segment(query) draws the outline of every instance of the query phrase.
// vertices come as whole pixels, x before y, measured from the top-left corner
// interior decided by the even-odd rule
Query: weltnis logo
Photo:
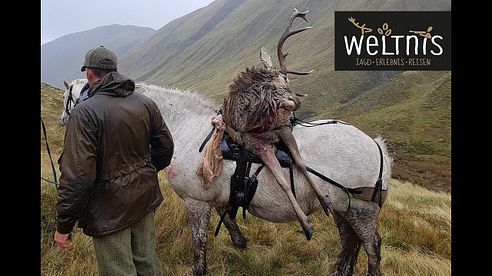
[[[451,39],[450,12],[335,12],[335,70],[451,70]]]

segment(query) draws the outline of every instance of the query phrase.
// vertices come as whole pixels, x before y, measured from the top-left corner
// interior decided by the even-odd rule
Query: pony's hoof
[[[247,249],[247,239],[243,237],[242,237],[237,240],[234,240],[232,243],[234,247],[242,251]]]

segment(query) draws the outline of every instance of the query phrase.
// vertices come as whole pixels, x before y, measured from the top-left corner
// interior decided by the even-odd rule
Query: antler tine
[[[307,72],[302,72],[290,70],[287,70],[287,73],[298,75],[307,75],[313,72],[315,71],[313,70],[311,70]]]
[[[306,72],[299,72],[295,71],[287,70],[285,63],[285,58],[290,53],[283,54],[282,49],[283,45],[288,37],[312,28],[312,26],[305,27],[297,30],[291,31],[292,24],[296,17],[300,17],[307,22],[309,21],[305,17],[309,10],[303,12],[299,12],[295,7],[294,11],[289,18],[289,22],[287,27],[283,34],[279,40],[277,47],[277,56],[279,60],[280,70],[285,76],[288,73],[300,75],[305,75],[309,74],[313,72],[313,70]]]

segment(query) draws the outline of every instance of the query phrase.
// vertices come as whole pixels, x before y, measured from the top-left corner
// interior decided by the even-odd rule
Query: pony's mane
[[[142,93],[157,102],[161,99],[166,102],[180,103],[185,106],[191,111],[195,112],[199,114],[209,114],[212,112],[216,112],[218,108],[217,104],[213,103],[210,99],[206,98],[201,94],[196,91],[182,90],[174,88],[167,88],[141,82],[136,83],[136,90]]]
[[[152,99],[158,104],[161,102],[173,102],[181,104],[191,111],[201,114],[209,114],[217,111],[218,106],[209,99],[204,97],[204,96],[196,91],[182,90],[174,88],[168,88],[150,84],[147,84],[143,82],[136,82],[135,87],[135,92],[140,92]],[[87,81],[86,79],[75,79],[69,84],[80,89],[84,86]],[[79,93],[80,94],[80,91],[76,91]]]
[[[71,85],[78,85],[80,84],[85,85],[86,82],[87,84],[87,80],[85,79],[77,79],[73,80],[70,84]]]

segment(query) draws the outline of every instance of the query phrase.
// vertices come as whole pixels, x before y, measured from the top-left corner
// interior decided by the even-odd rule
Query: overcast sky
[[[150,27],[157,30],[174,19],[178,18],[202,7],[206,6],[214,0],[41,0],[41,26],[42,38],[41,45],[62,36],[73,33],[92,29],[101,26],[114,24],[129,25],[134,25],[144,27]]]

